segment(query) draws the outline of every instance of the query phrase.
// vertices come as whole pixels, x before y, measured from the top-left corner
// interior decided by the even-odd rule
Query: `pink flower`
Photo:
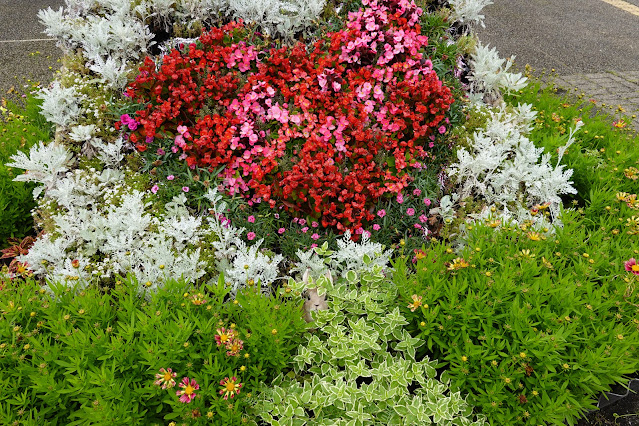
[[[377,214],[380,218],[383,218],[386,214],[385,210],[383,209],[382,209],[378,211]]]
[[[171,150],[173,153],[177,153],[178,152],[178,148],[177,146],[173,146],[172,145]]]
[[[625,269],[627,271],[632,273],[636,275],[639,275],[639,265],[636,260],[635,258],[630,258],[629,260],[624,263]]]
[[[413,208],[409,208],[406,210],[406,214],[409,216],[413,216],[415,214],[415,210]]]
[[[255,240],[256,234],[253,232],[248,232],[247,235],[247,239],[250,241],[252,241],[254,238]]]
[[[174,387],[176,383],[174,379],[177,375],[177,373],[174,373],[171,368],[166,369],[164,368],[160,368],[159,373],[155,374],[156,380],[153,385],[159,386],[163,389],[171,388]]]
[[[309,229],[308,227],[304,227],[300,230],[304,233],[306,233]]]
[[[402,204],[404,200],[403,196],[400,192],[398,195],[397,193],[397,197],[396,199],[399,204]]]
[[[227,377],[219,382],[222,388],[219,392],[220,395],[223,395],[223,400],[228,400],[229,396],[233,399],[235,395],[240,393],[240,390],[243,385],[242,383],[237,383],[238,381],[236,377],[227,378]]]
[[[375,224],[372,226],[373,230],[377,231],[381,229],[381,226],[379,224]]]
[[[421,194],[421,190],[419,189],[414,189],[413,191],[413,195],[417,197],[419,197]]]
[[[154,185],[151,189],[151,191],[154,195],[155,194],[158,192],[159,188],[159,186],[158,185]]]
[[[423,202],[426,206],[430,206],[431,204],[431,200],[428,198],[424,198]]]
[[[189,187],[185,186],[183,187],[182,188],[183,192],[189,192]]]
[[[252,215],[250,215],[247,220],[248,220],[249,223],[255,223],[255,217]]]
[[[362,236],[365,238],[370,238],[371,234],[370,232],[365,230],[364,232],[363,230]]]
[[[279,234],[283,234],[285,232],[285,228],[279,228],[278,231]]]
[[[310,248],[312,249],[316,247],[318,247],[318,245],[314,243],[312,244],[311,244]]]
[[[179,385],[182,390],[177,391],[176,395],[180,397],[179,400],[184,403],[189,403],[197,396],[195,393],[196,390],[199,390],[199,386],[194,379],[189,380],[189,377],[184,377]]]
[[[179,126],[177,126],[177,131],[182,135],[183,135],[188,132],[188,130],[187,126],[181,125]]]
[[[419,229],[423,228],[422,227],[422,225],[418,223],[415,223],[414,226],[414,228]]]
[[[313,233],[315,234],[312,234],[311,238],[314,240],[316,240],[320,238],[320,237],[317,233]]]
[[[364,232],[364,229],[361,227],[360,227],[355,230],[355,234],[360,235]]]
[[[279,219],[280,217],[281,216],[277,213],[275,213],[274,216],[275,219]]]
[[[311,225],[313,228],[317,228],[319,226],[318,222],[313,221],[311,224]]]
[[[173,175],[169,175],[168,177],[167,175],[167,180],[171,181],[175,179],[175,176]]]
[[[165,153],[165,152],[162,148],[158,148],[156,152],[157,155],[160,156],[164,155]]]
[[[419,216],[419,218],[420,222],[425,223],[428,219],[426,215],[423,214]]]
[[[304,219],[300,219],[299,221],[299,225],[302,226],[304,226],[306,224],[306,220]]]
[[[444,126],[440,126],[438,130],[438,131],[440,134],[444,134],[446,131],[446,127]]]

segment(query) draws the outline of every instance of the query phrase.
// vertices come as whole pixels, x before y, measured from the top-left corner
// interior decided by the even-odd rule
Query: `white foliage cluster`
[[[74,87],[63,88],[58,81],[54,81],[50,88],[43,88],[36,97],[44,100],[41,107],[43,116],[50,122],[58,125],[64,127],[74,123],[81,113],[79,102],[80,96]]]
[[[485,17],[481,12],[485,6],[493,4],[493,0],[449,0],[449,3],[453,11],[452,16],[453,20],[467,24],[477,23],[484,27],[485,26],[483,21]]]
[[[229,12],[236,19],[242,19],[247,22],[258,24],[267,34],[271,35],[280,34],[286,36],[291,36],[307,27],[312,21],[317,19],[326,5],[326,0],[235,0],[229,2]]]
[[[556,165],[550,165],[550,155],[545,153],[543,149],[535,147],[534,143],[524,135],[530,131],[535,114],[529,105],[521,105],[512,111],[508,111],[503,106],[497,111],[493,111],[485,129],[478,132],[472,137],[470,149],[462,148],[457,151],[457,162],[450,166],[448,172],[451,177],[456,177],[461,200],[471,195],[484,199],[488,205],[508,206],[517,205],[525,209],[537,204],[550,203],[550,210],[553,217],[558,217],[561,203],[560,194],[576,193],[571,181],[572,170],[564,170],[564,166],[559,164],[566,148],[574,142],[574,134],[584,124],[578,121],[575,128],[570,133],[568,141],[559,151],[559,157]]]
[[[107,168],[103,172],[76,170],[55,182],[55,186],[47,191],[48,203],[55,202],[57,214],[52,215],[55,226],[55,231],[45,235],[37,241],[27,255],[21,257],[19,261],[28,263],[31,270],[49,280],[70,283],[77,282],[83,286],[101,279],[131,273],[141,285],[140,291],[156,289],[169,277],[182,277],[187,282],[193,282],[205,274],[204,262],[200,261],[200,249],[195,247],[202,236],[201,218],[189,216],[185,209],[176,208],[159,217],[152,215],[148,212],[150,204],[144,200],[148,194],[127,188],[124,183],[124,172]],[[177,199],[175,203],[183,206],[184,199]]]
[[[35,199],[42,193],[43,189],[52,189],[59,173],[67,172],[73,156],[64,146],[56,143],[45,144],[41,142],[32,146],[28,156],[22,152],[18,152],[11,157],[13,162],[5,164],[9,167],[13,167],[27,170],[24,174],[17,176],[13,181],[39,182],[45,185],[34,188],[33,194]]]
[[[468,78],[471,82],[470,89],[475,96],[471,96],[471,100],[476,100],[488,97],[496,98],[500,96],[500,91],[518,91],[525,87],[527,83],[527,78],[523,77],[521,73],[513,73],[509,71],[513,64],[514,57],[506,59],[500,58],[496,48],[490,48],[478,43],[475,53],[471,55],[471,61],[472,75]]]
[[[392,255],[392,250],[386,250],[382,244],[370,241],[369,236],[363,233],[360,242],[352,241],[350,233],[346,232],[341,239],[337,240],[338,250],[334,251],[328,250],[328,244],[306,251],[298,250],[296,254],[299,260],[291,270],[292,273],[298,273],[302,274],[308,270],[310,277],[315,280],[329,272],[343,275],[350,271],[355,270],[365,272],[371,272],[375,270],[385,271],[389,269],[390,259]]]
[[[218,237],[218,241],[212,243],[215,253],[217,270],[223,274],[226,285],[231,287],[233,294],[240,288],[250,285],[261,285],[263,291],[267,292],[269,287],[279,276],[279,265],[284,259],[280,254],[266,254],[259,249],[264,239],[259,240],[250,247],[240,238],[245,228],[236,228],[226,220],[220,221],[217,215],[209,217],[210,230]],[[210,190],[206,197],[212,202],[214,212],[223,212],[226,207],[216,190]]]

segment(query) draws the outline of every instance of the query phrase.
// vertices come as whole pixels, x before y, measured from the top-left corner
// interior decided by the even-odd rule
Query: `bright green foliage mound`
[[[0,386],[0,418],[3,424],[26,424],[30,425],[61,424],[166,425],[171,419],[179,423],[229,425],[242,423],[247,404],[246,399],[262,381],[269,381],[289,363],[306,327],[299,305],[279,298],[248,292],[237,296],[241,303],[222,302],[227,293],[223,285],[206,286],[193,293],[188,287],[174,281],[146,298],[138,296],[136,283],[121,283],[108,292],[92,287],[76,295],[68,288],[58,287],[54,297],[39,291],[36,283],[15,281],[3,292],[0,304]],[[199,385],[191,402],[181,402],[175,392],[182,390],[178,385],[186,376]],[[226,401],[220,393],[222,380],[233,377],[241,384],[240,393]],[[174,386],[166,389],[153,384],[161,368],[177,373]],[[216,344],[223,333],[243,343],[236,348]]]
[[[13,182],[14,178],[21,173],[4,165],[10,161],[10,157],[19,151],[26,151],[39,141],[47,141],[51,135],[51,128],[39,113],[39,101],[30,96],[25,99],[24,108],[4,101],[0,109],[0,248],[7,248],[7,239],[11,237],[22,238],[32,232],[33,222],[30,212],[35,206],[32,193],[34,185],[23,182]]]
[[[526,225],[508,227],[505,223],[499,231],[483,224],[473,228],[467,239],[467,248],[458,255],[441,244],[435,244],[416,265],[416,275],[407,275],[404,263],[399,262],[395,280],[406,304],[414,304],[413,294],[422,298],[415,312],[404,309],[417,337],[427,340],[428,355],[446,363],[454,388],[469,392],[468,401],[484,413],[492,424],[560,424],[567,420],[571,425],[585,411],[591,409],[599,394],[638,369],[639,341],[639,293],[635,290],[636,278],[624,270],[623,259],[631,255],[630,234],[613,240],[608,230],[586,230],[583,225],[586,218],[579,212],[567,211],[563,213],[564,228],[547,237],[526,229]],[[606,223],[611,227],[622,225],[613,216]]]
[[[296,373],[278,377],[262,395],[257,407],[258,415],[270,424],[291,425],[421,425],[425,424],[482,425],[484,420],[475,419],[472,408],[458,392],[450,392],[447,383],[435,379],[437,362],[423,357],[416,358],[416,350],[425,343],[422,339],[412,337],[403,327],[407,322],[396,305],[397,293],[393,282],[384,276],[378,266],[368,271],[349,271],[334,284],[320,277],[319,288],[325,289],[330,299],[329,310],[315,312],[317,331],[307,336],[294,359]]]

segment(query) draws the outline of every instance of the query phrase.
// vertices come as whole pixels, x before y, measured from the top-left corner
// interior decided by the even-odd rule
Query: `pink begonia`
[[[285,228],[279,228],[278,231],[279,234],[283,234],[285,232]]]
[[[189,192],[189,187],[185,186],[181,188],[183,189],[182,190],[185,192]]]
[[[313,233],[315,234],[312,234],[311,238],[314,240],[316,240],[320,238],[320,237],[317,233]]]
[[[167,180],[171,181],[175,179],[175,176],[173,175],[169,175],[168,177],[167,175]]]
[[[159,188],[159,186],[158,185],[154,185],[151,189],[151,191],[154,195],[155,194],[158,192]]]
[[[396,199],[399,204],[402,204],[404,200],[403,196],[400,192],[399,195],[398,193]]]
[[[379,224],[375,224],[372,226],[373,230],[377,231],[381,229],[381,226]]]
[[[178,125],[180,126],[177,126],[177,130],[180,135],[183,135],[188,132],[188,130],[187,126],[182,125]]]
[[[251,215],[250,215],[247,220],[248,220],[249,223],[255,223],[255,216]]]
[[[383,209],[382,209],[378,211],[377,214],[380,218],[383,218],[386,214],[385,210]]]
[[[253,232],[248,232],[247,235],[247,239],[250,241],[252,241],[254,238],[255,240],[256,234]]]
[[[413,216],[415,214],[415,210],[413,208],[409,208],[406,210],[406,214],[409,216]]]
[[[421,190],[417,188],[413,190],[413,195],[417,197],[419,197],[421,194]]]
[[[426,206],[430,206],[431,204],[431,200],[428,198],[424,198],[424,200],[423,201]]]

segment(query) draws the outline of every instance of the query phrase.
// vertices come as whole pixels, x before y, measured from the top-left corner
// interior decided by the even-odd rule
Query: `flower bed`
[[[594,404],[598,394],[637,370],[637,239],[636,139],[606,118],[580,121],[588,113],[542,91],[473,37],[468,26],[480,22],[484,1],[454,0],[447,7],[396,0],[276,5],[268,10],[218,2],[109,1],[89,3],[73,0],[64,11],[42,11],[41,18],[67,51],[60,79],[41,92],[43,115],[58,127],[54,139],[12,156],[9,166],[28,170],[15,179],[36,182],[34,219],[40,235],[3,250],[12,267],[2,275],[0,365],[9,377],[0,397],[0,417],[9,422],[192,424],[513,424],[572,423]]]

